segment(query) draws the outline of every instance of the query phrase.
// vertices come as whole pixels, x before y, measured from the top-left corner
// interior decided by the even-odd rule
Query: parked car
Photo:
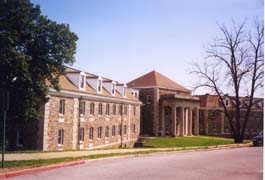
[[[253,138],[253,144],[254,146],[263,145],[263,131],[262,131],[258,133],[258,135]]]

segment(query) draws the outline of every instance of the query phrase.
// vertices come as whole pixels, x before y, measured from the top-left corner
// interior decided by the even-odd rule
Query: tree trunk
[[[234,143],[239,144],[239,143],[243,143],[243,139],[244,139],[242,135],[236,135],[238,136],[234,136]]]

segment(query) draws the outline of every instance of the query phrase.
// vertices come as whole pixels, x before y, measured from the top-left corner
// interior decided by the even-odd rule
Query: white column
[[[187,109],[189,110],[189,115],[188,128],[188,135],[191,136],[192,134],[192,109],[191,108]]]
[[[194,133],[195,135],[199,135],[199,108],[196,108],[195,112],[196,110],[196,116],[194,124],[195,124],[195,129]]]
[[[128,112],[129,110],[128,117],[128,140],[130,140],[131,132],[131,121],[130,123],[131,117],[131,106],[129,103],[128,108]]]
[[[180,136],[184,136],[184,108],[182,107],[180,107]]]
[[[162,122],[162,132],[161,136],[165,136],[166,132],[165,134],[165,109],[163,101],[162,104],[162,111],[161,109],[162,117],[161,115],[162,119],[161,122],[162,120],[161,124]]]
[[[175,138],[176,134],[176,105],[174,104],[170,107],[172,107],[172,136],[174,136]]]

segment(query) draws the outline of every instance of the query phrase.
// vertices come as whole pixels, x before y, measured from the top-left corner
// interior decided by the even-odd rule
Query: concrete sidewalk
[[[162,152],[171,151],[191,150],[212,149],[220,149],[231,148],[244,147],[248,147],[252,145],[250,144],[231,144],[229,145],[220,145],[216,146],[200,147],[196,147],[176,148],[143,148],[123,149],[119,149],[99,150],[90,150],[84,151],[86,150],[78,151],[72,151],[52,152],[31,153],[23,153],[5,154],[5,159],[6,161],[19,160],[24,160],[45,159],[57,158],[70,157],[76,157],[93,155],[104,154],[118,153],[122,154],[131,153],[154,151]]]

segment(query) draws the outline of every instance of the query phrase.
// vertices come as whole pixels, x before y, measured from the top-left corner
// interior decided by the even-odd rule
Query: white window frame
[[[83,116],[85,115],[85,103],[86,105],[85,101],[80,101],[80,115]]]
[[[79,130],[79,142],[82,143],[83,143],[84,139],[84,127],[81,127]]]
[[[64,116],[65,112],[65,99],[60,99],[59,102],[59,115]],[[61,104],[61,102],[62,102],[62,103]],[[61,112],[61,110],[62,110],[62,111]]]
[[[94,138],[94,127],[90,127],[89,130],[89,140],[93,140]]]
[[[113,82],[111,86],[111,93],[114,97],[115,96],[116,88],[116,84]]]
[[[97,134],[98,132],[97,137],[99,139],[103,138],[102,137],[102,127],[100,127],[102,126],[98,127],[98,131]]]
[[[64,130],[63,129],[59,129],[58,132],[58,146],[62,146],[64,143]]]
[[[102,93],[102,86],[103,82],[101,77],[99,77],[97,81],[97,93]]]

